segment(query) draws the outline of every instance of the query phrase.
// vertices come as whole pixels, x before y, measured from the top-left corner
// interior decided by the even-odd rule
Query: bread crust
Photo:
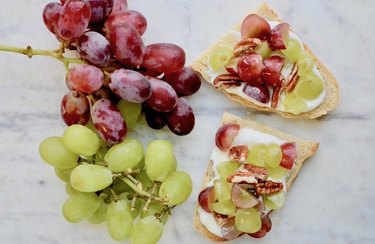
[[[227,92],[225,89],[218,89],[231,99],[241,104],[246,107],[253,108],[261,111],[274,112],[279,114],[287,118],[297,119],[301,118],[312,119],[325,115],[330,111],[334,109],[338,106],[340,98],[339,86],[337,81],[333,75],[323,63],[321,62],[307,45],[303,43],[305,50],[310,54],[314,61],[318,70],[322,76],[326,89],[326,95],[323,102],[316,108],[310,111],[296,115],[288,112],[283,112],[267,106],[251,98],[247,99],[232,93]],[[216,43],[202,53],[201,55],[191,66],[196,72],[200,73],[205,80],[211,84],[210,80],[212,78],[208,72],[209,68],[208,61],[210,54],[215,48],[230,39],[230,32],[224,36]],[[274,20],[275,21],[283,22],[271,8],[267,4],[263,4],[255,13],[270,21]],[[239,31],[240,29],[240,25],[236,25],[233,29]]]
[[[268,134],[272,135],[282,140],[290,142],[295,142],[297,147],[297,156],[295,164],[291,171],[290,175],[286,180],[286,188],[288,192],[292,184],[296,178],[302,166],[306,159],[313,155],[317,150],[320,144],[317,142],[306,140],[293,135],[288,134],[279,130],[269,127],[257,122],[250,120],[246,120],[226,112],[223,116],[222,120],[222,124],[233,123],[239,124],[241,128],[249,128]],[[201,224],[198,211],[199,203],[198,203],[195,211],[195,215],[194,219],[195,227],[200,233],[209,239],[215,242],[223,242],[228,241],[208,231],[205,226]],[[214,176],[212,168],[212,162],[210,161],[207,168],[203,181],[201,189],[203,189]]]

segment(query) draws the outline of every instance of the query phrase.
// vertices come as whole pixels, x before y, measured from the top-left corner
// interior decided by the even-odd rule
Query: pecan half
[[[234,146],[229,149],[229,158],[234,161],[241,163],[242,163],[246,162],[248,155],[249,150],[247,145],[236,145],[238,146]]]
[[[298,71],[298,66],[295,62],[292,69],[292,70],[290,74],[285,83],[286,87],[286,93],[288,93],[292,92],[296,85],[299,78]]]
[[[252,52],[256,47],[262,43],[260,39],[256,38],[250,38],[242,40],[235,45],[234,50],[234,56],[240,56],[247,53]]]
[[[244,167],[244,169],[251,172],[254,176],[256,178],[260,180],[265,180],[268,176],[269,173],[267,168],[263,167],[261,167],[249,164],[245,164]]]
[[[240,86],[242,81],[241,80],[238,75],[234,74],[222,74],[218,76],[217,76],[214,81],[213,84],[216,88],[222,88],[235,87]]]
[[[241,183],[254,184],[258,183],[258,179],[262,181],[266,179],[268,175],[268,171],[265,167],[260,167],[248,164],[244,164],[242,168],[241,166],[240,169],[231,175],[227,176],[227,181],[231,183]]]
[[[279,81],[275,88],[274,89],[271,100],[271,106],[272,108],[276,108],[278,104],[280,96],[280,95],[284,89],[283,80],[279,80]]]
[[[283,188],[283,183],[279,182],[275,182],[268,180],[264,181],[262,181],[257,183],[255,186],[255,192],[261,195],[268,195],[276,193],[281,192]]]

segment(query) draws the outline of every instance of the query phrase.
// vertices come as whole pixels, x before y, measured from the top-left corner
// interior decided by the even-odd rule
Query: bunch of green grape
[[[177,164],[172,144],[164,140],[157,140],[150,142],[145,150],[139,140],[128,137],[121,143],[114,145],[110,145],[101,140],[95,132],[88,127],[81,125],[70,125],[64,132],[62,137],[52,136],[45,139],[41,142],[39,149],[40,155],[44,161],[54,167],[57,176],[66,183],[66,190],[69,196],[62,206],[62,213],[66,220],[72,223],[87,221],[94,224],[98,224],[106,221],[109,234],[114,240],[121,241],[129,240],[135,244],[156,243],[162,236],[163,226],[167,221],[173,207],[184,202],[192,192],[192,182],[190,177],[186,172],[176,171]]]

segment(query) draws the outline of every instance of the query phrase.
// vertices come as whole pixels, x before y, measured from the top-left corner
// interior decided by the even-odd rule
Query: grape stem
[[[146,191],[141,189],[135,185],[126,175],[125,177],[121,177],[122,181],[131,187],[137,194],[148,198],[153,200],[160,201],[161,203],[161,198],[157,197],[156,197],[152,194]]]
[[[27,48],[22,48],[4,45],[0,45],[0,51],[11,52],[13,53],[17,53],[25,55],[30,58],[34,56],[48,56],[56,59],[62,62],[66,70],[69,71],[69,64],[73,63],[78,64],[85,64],[86,62],[78,58],[70,58],[63,56],[61,48],[57,50],[53,51],[47,50],[32,49],[31,45],[26,47]]]
[[[112,188],[109,188],[111,193],[114,197],[116,201],[119,199],[119,198]]]

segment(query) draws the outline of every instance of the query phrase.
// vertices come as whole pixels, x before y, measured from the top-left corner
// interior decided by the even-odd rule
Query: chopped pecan
[[[263,167],[261,167],[249,164],[246,164],[242,167],[248,171],[250,171],[254,176],[256,178],[260,180],[265,180],[268,176],[269,173],[267,168]]]
[[[216,88],[224,88],[240,86],[242,81],[241,80],[238,75],[234,74],[222,74],[218,76],[217,76],[214,81],[213,84]]]
[[[213,212],[214,217],[219,226],[223,225],[226,221],[228,218],[228,216],[227,215],[223,215],[215,212]]]
[[[257,38],[250,38],[242,40],[235,45],[234,50],[234,56],[240,56],[249,52],[252,52],[257,46],[261,44],[261,40]]]
[[[247,145],[238,145],[230,148],[229,153],[229,158],[234,161],[241,163],[242,163],[246,162],[248,155],[249,150]]]
[[[269,180],[263,181],[258,182],[255,186],[255,192],[261,195],[268,195],[280,192],[283,188],[283,183],[279,182],[275,182]]]
[[[288,93],[292,92],[296,85],[299,78],[298,71],[298,66],[295,62],[292,69],[292,70],[290,74],[285,83],[286,88],[286,92]]]
[[[248,164],[244,164],[242,168],[241,166],[240,169],[228,177],[227,180],[228,181],[232,183],[245,183],[250,184],[257,183],[259,179],[261,181],[267,178],[268,174],[268,170],[264,167],[260,167]]]
[[[284,89],[283,81],[281,80],[280,80],[274,89],[271,100],[271,106],[272,108],[276,108],[277,106],[279,101],[280,95]]]

